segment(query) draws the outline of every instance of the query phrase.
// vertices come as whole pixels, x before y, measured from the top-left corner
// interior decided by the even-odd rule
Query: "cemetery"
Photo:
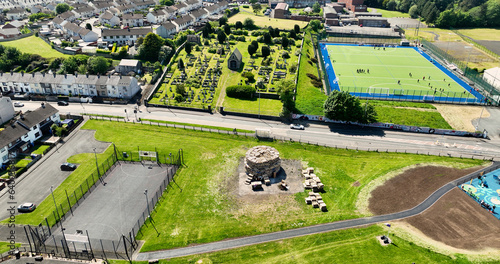
[[[240,35],[230,34],[222,45],[214,34],[210,34],[210,38],[201,38],[199,42],[191,42],[190,54],[184,48],[178,56],[173,58],[172,64],[162,84],[155,93],[149,103],[186,107],[201,108],[223,106],[227,109],[235,109],[243,112],[256,113],[255,102],[259,98],[257,93],[253,99],[245,100],[227,97],[224,91],[226,87],[234,85],[249,85],[255,87],[258,93],[261,93],[261,109],[263,113],[277,115],[281,109],[281,103],[278,99],[276,85],[278,81],[286,79],[295,80],[300,50],[301,40],[296,35],[296,39],[288,38],[289,32],[274,33],[277,37],[271,39],[272,44],[267,45],[263,41],[263,34],[268,33],[269,29],[259,29],[251,31],[232,29],[232,32]],[[257,41],[258,47],[252,57],[249,53],[248,46]],[[285,49],[282,44],[282,36],[287,36],[288,44]],[[267,50],[268,54],[262,54],[262,47]],[[266,102],[270,100],[276,101],[272,103]]]

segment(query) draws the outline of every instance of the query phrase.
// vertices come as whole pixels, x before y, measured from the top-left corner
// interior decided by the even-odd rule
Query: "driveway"
[[[54,148],[17,180],[15,187],[15,201],[18,204],[26,202],[31,202],[39,205],[46,197],[50,195],[50,188],[52,184],[56,188],[69,176],[71,172],[60,170],[60,164],[66,161],[70,157],[76,154],[93,152],[94,147],[99,154],[104,151],[109,145],[109,143],[96,141],[94,137],[95,131],[85,130],[80,130],[78,127],[70,136],[65,138],[65,142],[59,144]],[[10,215],[7,210],[9,206],[8,202],[10,201],[5,188],[0,196],[0,219],[7,219]]]

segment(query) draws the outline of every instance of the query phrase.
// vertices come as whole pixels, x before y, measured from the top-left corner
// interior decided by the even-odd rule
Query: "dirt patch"
[[[355,181],[352,185],[354,187],[359,187],[361,185],[359,181]]]
[[[500,221],[490,213],[484,209],[475,201],[459,189],[455,188],[444,196],[430,208],[419,215],[403,220],[420,231],[425,235],[434,240],[459,249],[477,250],[500,249]]]
[[[445,184],[453,180],[461,177],[479,169],[479,167],[464,169],[459,169],[441,166],[423,166],[412,168],[405,171],[401,174],[389,180],[371,192],[371,197],[369,200],[369,210],[376,215],[392,213],[410,209],[422,202],[436,190]]]
[[[475,130],[476,121],[474,121],[474,126],[472,121],[478,119],[481,114],[483,107],[479,106],[467,106],[455,105],[433,104],[439,112],[448,123],[452,127],[457,130],[462,130],[472,132],[476,131]],[[490,116],[490,113],[485,108],[482,114],[482,118],[486,118]]]

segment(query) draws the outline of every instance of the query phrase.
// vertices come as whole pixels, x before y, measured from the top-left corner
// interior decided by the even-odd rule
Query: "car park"
[[[24,105],[24,104],[18,101],[19,102],[14,102],[14,107],[23,107]]]
[[[290,127],[290,129],[304,130],[304,126],[299,124],[291,124]]]
[[[58,103],[57,104],[61,106],[67,106],[70,104],[68,102],[64,101],[58,101]]]
[[[66,162],[62,164],[61,165],[60,167],[62,171],[72,171],[76,169],[77,167],[76,165],[71,163]]]
[[[20,205],[17,208],[18,212],[31,212],[35,210],[36,208],[36,204],[32,203],[24,203]]]

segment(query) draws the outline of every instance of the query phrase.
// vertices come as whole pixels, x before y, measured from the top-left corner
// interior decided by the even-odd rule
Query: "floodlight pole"
[[[144,193],[146,197],[147,206],[148,212],[148,217],[150,217],[150,210],[148,197],[147,193],[148,195],[148,191],[147,188],[144,192]]]
[[[469,49],[469,51],[467,59],[466,66],[464,72],[464,76],[466,76],[468,65],[469,61],[472,48],[473,47],[468,46],[463,47],[466,49]]]
[[[100,175],[98,163],[96,152],[96,148],[93,148],[93,149],[95,156],[96,165],[98,176],[99,178],[100,176]]]
[[[57,215],[58,219],[59,217],[59,222],[61,226],[62,231],[63,229],[62,223],[60,215],[58,211],[57,202],[56,204],[55,198],[53,192],[53,185],[51,185],[50,189],[51,193],[51,197],[52,196],[56,211]]]

